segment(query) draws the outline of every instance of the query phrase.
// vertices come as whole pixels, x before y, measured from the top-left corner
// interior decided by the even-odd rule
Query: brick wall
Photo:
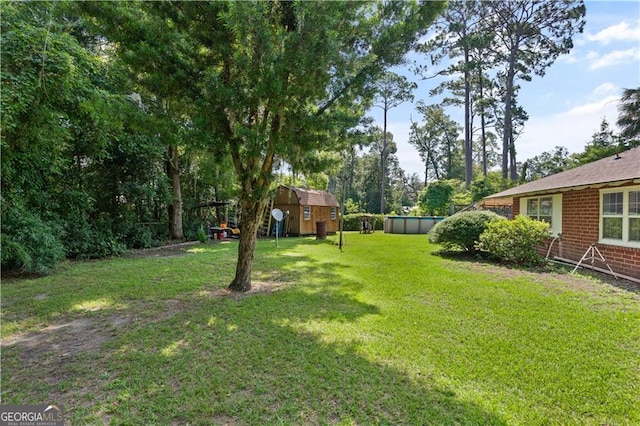
[[[624,247],[598,243],[599,235],[599,226],[600,196],[599,189],[586,189],[577,191],[570,191],[563,193],[562,220],[562,234],[561,239],[554,241],[550,256],[557,256],[578,262],[592,244],[597,242],[597,247],[612,268],[614,272],[640,279],[640,249]],[[519,198],[514,198],[514,215],[519,214],[519,206],[520,202]],[[596,259],[594,266],[606,269],[605,265]],[[548,245],[539,251],[545,256],[548,249]]]

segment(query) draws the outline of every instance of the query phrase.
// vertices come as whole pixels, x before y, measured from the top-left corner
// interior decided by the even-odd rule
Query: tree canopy
[[[107,37],[119,44],[122,55],[136,54],[139,39],[150,45],[137,67],[151,79],[174,74],[191,89],[182,94],[207,122],[213,136],[212,144],[231,157],[240,186],[239,202],[242,227],[236,276],[229,288],[242,291],[250,290],[250,275],[256,235],[274,177],[274,164],[281,159],[296,168],[311,169],[323,163],[315,160],[322,151],[342,149],[345,139],[345,132],[357,124],[372,103],[373,83],[390,67],[400,64],[415,40],[423,34],[443,5],[438,2],[388,2],[384,3],[352,2],[202,2],[108,4],[85,4],[84,9],[94,16],[107,31]]]
[[[452,2],[435,26],[430,26],[444,9],[444,2],[302,2],[292,1],[256,2],[69,2],[2,2],[2,170],[2,268],[43,271],[62,257],[87,258],[120,253],[127,248],[146,247],[172,239],[191,238],[207,221],[222,222],[223,215],[195,208],[214,200],[237,199],[237,214],[242,230],[232,290],[249,291],[256,235],[269,198],[280,179],[343,193],[352,210],[398,212],[417,202],[419,192],[430,180],[464,179],[468,190],[474,173],[487,176],[500,157],[491,144],[506,135],[510,146],[502,154],[515,174],[515,140],[528,115],[517,101],[518,83],[543,74],[555,59],[570,49],[572,36],[583,29],[584,6],[581,1]],[[422,120],[412,124],[410,140],[425,163],[424,183],[418,175],[406,176],[395,154],[394,135],[364,117],[375,104],[387,110],[412,99],[415,84],[391,71],[405,64],[405,54],[413,48],[433,57],[432,66],[446,56],[452,65],[441,72],[451,76],[432,93],[449,93],[441,105],[416,104]],[[564,148],[528,160],[522,178],[532,179],[637,143],[637,89],[627,89],[620,102],[620,137],[606,125],[587,145],[585,153],[568,157]],[[443,113],[447,104],[465,107],[464,128]],[[479,133],[482,149],[473,144]]]

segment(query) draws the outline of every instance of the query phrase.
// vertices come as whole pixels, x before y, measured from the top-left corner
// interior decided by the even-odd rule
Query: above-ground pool
[[[386,216],[384,220],[384,233],[403,234],[425,234],[429,232],[436,223],[444,219],[444,217],[434,216]]]

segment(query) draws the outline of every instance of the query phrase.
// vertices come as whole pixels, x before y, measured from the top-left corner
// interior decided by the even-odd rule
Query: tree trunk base
[[[239,280],[235,279],[229,284],[227,288],[232,291],[241,292],[247,292],[251,290],[251,283],[250,281],[246,282],[243,282]]]

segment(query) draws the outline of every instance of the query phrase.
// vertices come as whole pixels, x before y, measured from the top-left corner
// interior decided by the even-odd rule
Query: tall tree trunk
[[[452,176],[452,167],[453,163],[452,160],[452,142],[446,129],[444,131],[445,138],[447,142],[447,169],[445,175],[446,178],[451,178]]]
[[[241,231],[238,249],[238,253],[236,271],[235,277],[228,287],[231,290],[245,292],[251,290],[251,276],[254,252],[257,239],[257,232],[262,222],[266,206],[268,201],[268,196],[258,200],[253,199],[247,194],[242,194],[240,203],[241,221]]]
[[[428,159],[425,163],[425,177],[424,184],[426,188],[428,185],[428,170],[429,164]]]
[[[434,170],[435,178],[436,180],[440,180],[440,175],[438,170],[438,166],[434,158],[433,159],[433,154],[430,149],[427,154],[427,165],[429,161],[430,161],[433,166]],[[427,179],[428,165],[425,174],[425,188],[427,185]]]
[[[272,182],[273,163],[275,154],[273,150],[264,154],[261,166],[259,157],[247,159],[247,165],[243,164],[239,149],[242,141],[230,136],[230,145],[231,157],[238,176],[242,177],[239,206],[240,210],[241,231],[237,257],[236,274],[228,288],[235,291],[246,292],[251,290],[251,275],[258,230],[263,221],[266,206],[269,199],[269,189]],[[281,119],[280,114],[273,114],[271,118],[271,132],[269,146],[272,147],[280,127]],[[232,136],[231,125],[233,117],[229,118],[228,135]]]
[[[481,127],[481,134],[482,156],[482,167],[483,177],[487,177],[487,158],[486,135],[486,129],[485,110],[483,88],[483,80],[482,69],[483,68],[479,67],[479,87],[480,105]]]
[[[510,178],[512,182],[514,182],[518,179],[516,163],[516,155],[515,142],[513,136],[513,131],[512,131],[509,148],[510,168]]]
[[[471,98],[470,94],[471,90],[470,85],[470,75],[468,67],[469,63],[469,50],[468,46],[464,46],[464,79],[465,101],[465,130],[464,128],[465,136],[464,148],[465,162],[465,186],[468,190],[471,184],[472,176],[472,168],[473,164],[472,159],[472,149],[471,130],[472,126],[471,119]]]
[[[380,214],[384,214],[385,205],[385,201],[384,197],[385,193],[386,173],[386,165],[387,143],[387,109],[386,104],[384,109],[383,138],[383,143],[381,155],[381,184],[380,207]]]
[[[505,106],[504,114],[503,135],[502,158],[502,177],[505,182],[509,176],[508,172],[509,170],[510,148],[512,137],[512,101],[514,89],[513,87],[515,71],[515,56],[512,53],[507,76],[505,98],[504,102]]]
[[[176,146],[169,145],[167,151],[166,171],[171,186],[172,196],[172,201],[168,208],[170,239],[183,240],[184,236],[182,220],[182,200],[180,174],[179,169],[178,150]]]

